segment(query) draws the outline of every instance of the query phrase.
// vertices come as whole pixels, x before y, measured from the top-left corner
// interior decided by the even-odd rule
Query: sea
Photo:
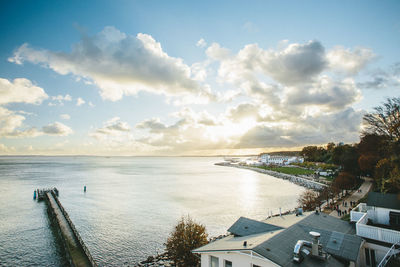
[[[276,214],[296,207],[298,196],[303,192],[304,188],[283,180],[249,170],[213,165],[224,160],[220,157],[95,157],[73,156],[66,157],[22,156],[2,156],[0,160],[0,266],[65,266],[66,261],[56,229],[52,226],[47,213],[45,202],[38,202],[33,199],[34,189],[57,187],[60,193],[59,198],[99,266],[130,266],[164,251],[164,244],[174,227],[182,216],[189,216],[206,227],[209,236],[217,236],[226,233],[227,229],[241,216],[262,220],[272,213]]]

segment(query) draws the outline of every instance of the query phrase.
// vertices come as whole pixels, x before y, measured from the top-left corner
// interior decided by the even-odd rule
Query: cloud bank
[[[160,43],[155,40],[151,35],[139,33],[135,36],[130,36],[112,27],[105,27],[101,32],[93,36],[83,35],[81,41],[73,45],[71,53],[49,51],[44,49],[34,49],[25,43],[16,49],[13,56],[9,58],[10,62],[21,64],[25,61],[47,67],[62,75],[72,74],[91,81],[100,88],[100,94],[105,99],[113,101],[119,100],[125,95],[134,95],[141,91],[145,91],[170,96],[179,96],[192,95],[205,98],[211,98],[212,94],[207,87],[200,84],[192,78],[191,69],[182,59],[169,56],[162,48]]]

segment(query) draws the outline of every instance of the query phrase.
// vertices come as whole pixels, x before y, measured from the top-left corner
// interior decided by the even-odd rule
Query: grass
[[[260,166],[257,168],[274,171],[291,175],[309,175],[315,173],[313,172],[315,171],[306,169],[295,167],[276,167],[264,166]]]

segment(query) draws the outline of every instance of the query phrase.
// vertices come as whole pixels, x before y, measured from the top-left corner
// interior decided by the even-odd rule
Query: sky
[[[400,97],[400,1],[148,1],[17,1],[1,0],[0,6],[0,155],[93,155],[122,156],[223,155],[256,154],[269,151],[298,150],[307,145],[322,145],[332,142],[357,143],[363,127],[362,117],[389,98]]]

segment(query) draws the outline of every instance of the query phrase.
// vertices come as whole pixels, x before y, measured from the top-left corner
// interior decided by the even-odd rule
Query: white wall
[[[259,257],[251,257],[251,255],[248,255],[240,254],[236,252],[217,252],[213,253],[202,253],[201,256],[201,267],[210,267],[210,256],[218,257],[219,261],[219,267],[224,267],[224,260],[228,260],[232,262],[232,266],[235,267],[251,267],[253,263],[254,264],[264,267],[272,267],[279,266],[271,261],[258,258]]]
[[[389,225],[389,212],[391,211],[400,212],[399,210],[388,209],[379,207],[372,207],[371,209],[367,211],[368,215],[368,218],[372,219],[373,222],[379,224]]]

